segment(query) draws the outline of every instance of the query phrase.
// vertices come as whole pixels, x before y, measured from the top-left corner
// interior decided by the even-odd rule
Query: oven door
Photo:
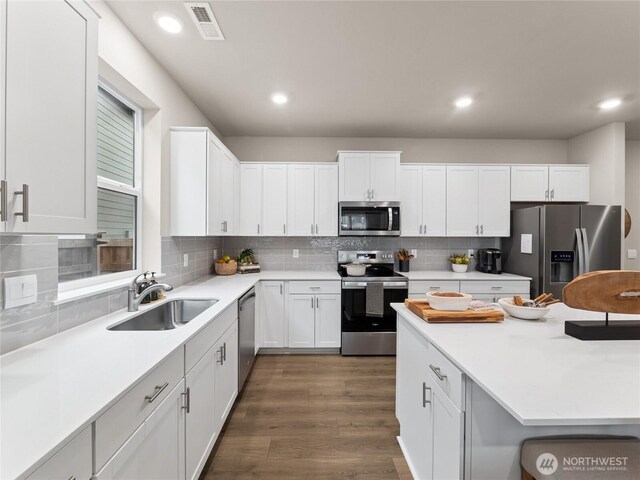
[[[343,282],[342,287],[341,303],[342,309],[341,316],[342,332],[396,332],[396,313],[391,307],[391,303],[402,303],[408,296],[408,287],[406,282],[384,282],[384,312],[383,317],[370,317],[366,315],[366,286],[365,282]]]
[[[344,236],[396,236],[400,235],[400,202],[340,202],[339,207],[339,235]]]

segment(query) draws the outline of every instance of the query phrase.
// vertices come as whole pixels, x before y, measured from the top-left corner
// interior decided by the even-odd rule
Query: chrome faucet
[[[158,283],[150,286],[144,290],[139,295],[137,292],[137,280],[144,275],[150,274],[150,272],[146,272],[135,277],[128,287],[128,312],[134,312],[138,311],[139,305],[145,297],[153,291],[157,290],[170,291],[174,289],[172,285],[162,283]]]

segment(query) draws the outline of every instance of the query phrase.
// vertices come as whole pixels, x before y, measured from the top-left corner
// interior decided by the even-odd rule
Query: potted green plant
[[[254,256],[254,252],[252,249],[248,248],[243,250],[242,250],[236,259],[239,264],[242,265],[248,265],[253,264],[255,259]]]
[[[462,273],[466,272],[471,261],[470,257],[463,253],[454,253],[449,256],[448,260],[451,264],[453,271],[457,273]]]

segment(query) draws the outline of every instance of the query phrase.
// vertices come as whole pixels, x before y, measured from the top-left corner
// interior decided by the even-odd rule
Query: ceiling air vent
[[[209,4],[205,2],[191,2],[184,5],[186,7],[199,32],[205,40],[224,40],[224,37],[218,24],[213,14],[213,12]]]

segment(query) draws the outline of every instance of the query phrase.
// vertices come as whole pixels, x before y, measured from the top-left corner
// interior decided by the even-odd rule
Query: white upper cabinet
[[[288,224],[287,235],[294,236],[337,236],[338,184],[338,166],[334,164],[324,165],[314,165],[294,164],[289,166],[288,185],[289,192],[288,197]]]
[[[240,193],[240,222],[239,235],[254,236],[262,234],[262,175],[263,166],[259,164],[244,163],[240,165],[240,182],[241,186]]]
[[[505,165],[485,166],[459,165],[449,165],[447,169],[447,236],[510,236],[510,167]]]
[[[399,167],[398,192],[401,204],[401,228],[403,236],[446,236],[446,167],[435,165],[414,165],[404,164]]]
[[[263,164],[263,183],[262,216],[263,226],[261,234],[267,236],[281,236],[287,234],[287,165],[281,164]]]
[[[48,233],[95,233],[97,228],[97,137],[98,45],[98,17],[87,4],[80,2],[13,2],[2,2],[1,28],[3,32],[2,53],[2,104],[4,112],[2,123],[3,142],[0,179],[6,180],[6,230],[15,232]]]
[[[564,202],[589,202],[589,166],[581,166],[559,165],[557,166],[549,166],[549,193],[551,201]]]
[[[400,164],[400,152],[359,152],[339,151],[338,155],[339,169],[339,201],[394,201],[398,199],[397,184],[397,177]]]
[[[511,165],[511,200],[520,202],[589,202],[589,165]]]
[[[239,199],[239,162],[217,137],[208,128],[190,127],[171,127],[171,193],[170,235],[177,236],[232,235],[238,233]]]

